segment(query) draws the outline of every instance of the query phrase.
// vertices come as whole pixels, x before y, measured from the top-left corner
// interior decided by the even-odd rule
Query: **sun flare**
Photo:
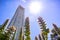
[[[29,9],[30,13],[34,14],[38,14],[42,9],[42,3],[37,1],[33,2],[32,1],[29,5]]]

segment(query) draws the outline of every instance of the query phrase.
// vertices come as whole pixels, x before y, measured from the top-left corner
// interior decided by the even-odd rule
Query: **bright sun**
[[[29,9],[30,13],[35,14],[39,14],[37,13],[41,12],[42,8],[42,3],[38,1],[33,1],[35,2],[31,2],[29,5]]]

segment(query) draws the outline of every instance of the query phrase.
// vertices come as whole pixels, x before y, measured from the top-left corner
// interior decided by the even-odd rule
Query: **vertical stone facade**
[[[18,6],[18,7],[15,13],[8,26],[9,29],[12,25],[13,26],[16,28],[16,32],[14,40],[18,40],[19,38],[21,26],[23,29],[24,25],[24,8],[22,6]]]

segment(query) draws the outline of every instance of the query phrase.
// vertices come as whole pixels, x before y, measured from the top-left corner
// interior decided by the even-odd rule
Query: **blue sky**
[[[9,1],[9,0],[6,0],[4,1],[4,0],[0,0],[0,24],[2,24],[6,19],[10,19],[10,21],[14,14],[17,8],[19,5],[22,5],[25,8],[25,18],[26,16],[29,16],[30,19],[31,40],[34,40],[34,37],[37,36],[40,33],[40,27],[39,27],[39,24],[38,24],[37,19],[40,16],[43,17],[44,20],[46,21],[47,26],[49,29],[52,29],[53,28],[52,23],[54,23],[57,24],[57,26],[59,26],[60,27],[60,0],[25,0],[25,1],[24,0],[11,0]],[[40,12],[37,15],[32,14],[29,12],[29,8],[28,8],[29,4],[31,1],[34,2],[34,1],[38,1],[43,3],[43,7],[45,8]],[[50,37],[50,36],[49,37]],[[50,38],[49,38],[50,39]]]

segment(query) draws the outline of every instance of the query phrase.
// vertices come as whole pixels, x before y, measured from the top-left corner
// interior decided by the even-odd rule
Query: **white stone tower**
[[[24,8],[22,6],[18,6],[18,7],[14,15],[9,24],[7,28],[10,28],[12,26],[16,27],[16,33],[14,39],[14,40],[18,40],[19,38],[21,26],[23,28],[24,26]],[[22,29],[22,30],[23,30],[23,29]]]

